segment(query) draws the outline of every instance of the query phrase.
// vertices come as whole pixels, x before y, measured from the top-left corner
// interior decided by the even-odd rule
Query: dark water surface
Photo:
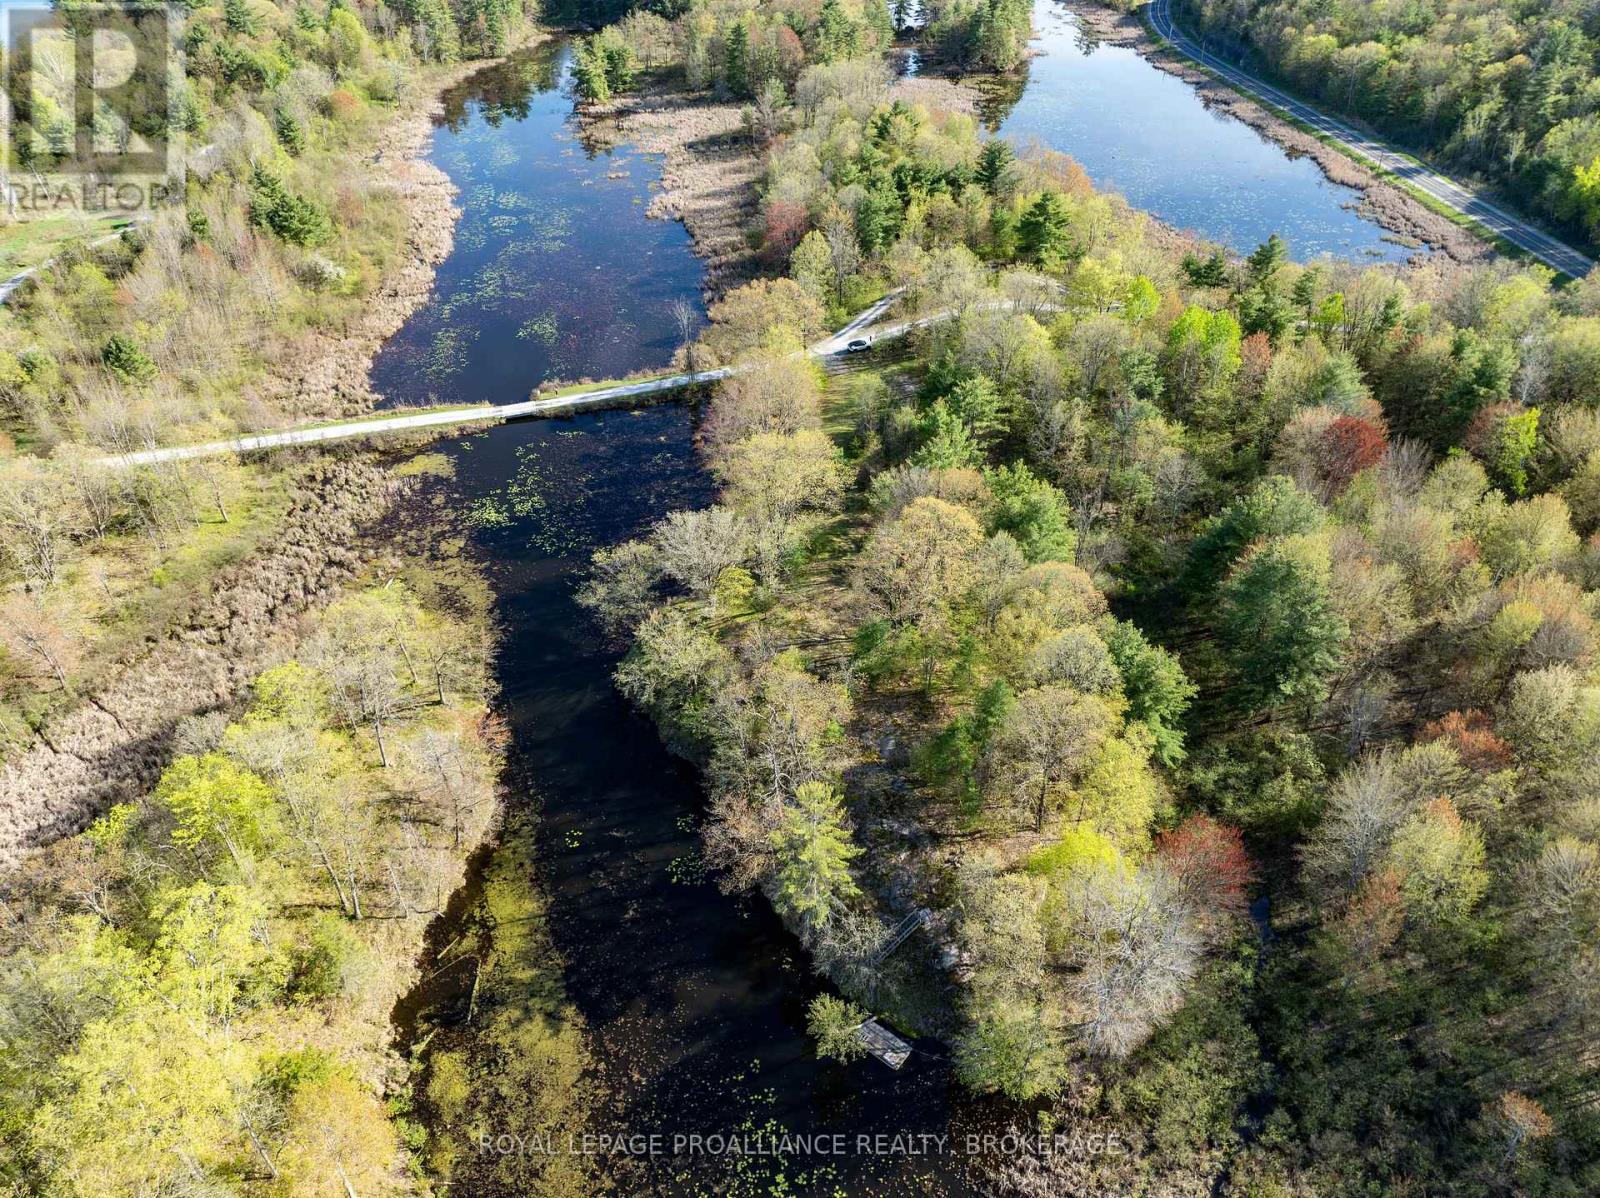
[[[816,1061],[804,1032],[804,1007],[820,988],[801,951],[764,903],[722,896],[705,876],[697,844],[703,795],[691,770],[669,756],[611,685],[616,657],[576,606],[572,592],[593,550],[641,533],[670,509],[709,503],[712,485],[695,460],[693,407],[677,405],[507,426],[444,444],[457,469],[451,501],[470,514],[476,548],[491,571],[504,638],[498,673],[512,734],[511,800],[541,807],[539,863],[571,997],[584,1016],[609,1100],[594,1130],[663,1135],[666,1154],[608,1158],[619,1194],[954,1195],[974,1193],[957,1154],[914,1155],[949,1134],[951,1150],[984,1115],[957,1092],[939,1046],[926,1043],[899,1074],[870,1059],[845,1067]],[[567,89],[571,50],[556,42],[478,75],[449,97],[433,156],[460,187],[464,215],[431,299],[379,355],[374,381],[390,402],[517,401],[546,379],[612,376],[666,364],[680,339],[673,301],[697,304],[702,272],[680,224],[644,218],[658,164],[625,145],[593,155],[579,141]],[[1161,214],[1245,246],[1283,228],[1302,251],[1374,243],[1376,230],[1339,209],[1341,197],[1244,127],[1209,116],[1185,86],[1117,50],[1083,55],[1049,7],[1040,14],[1051,56],[1034,61],[1028,90],[1006,124],[1009,132],[1045,135],[1139,204],[1178,203]],[[844,1133],[843,1155],[670,1155],[673,1135],[740,1135],[767,1147],[775,1135]],[[1149,170],[1129,168],[1136,154],[1168,161],[1174,189],[1145,193]],[[1227,167],[1235,142],[1249,143],[1246,167]],[[1109,107],[1102,123],[1080,123],[1091,102]],[[1154,105],[1136,129],[1118,116]],[[1195,158],[1216,168],[1202,178]]]
[[[667,1155],[612,1160],[623,1194],[726,1192],[764,1196],[775,1177],[787,1177],[790,1194],[925,1194],[971,1192],[949,1178],[956,1162],[850,1153],[837,1162],[705,1154],[673,1160],[672,1136],[847,1133],[853,1150],[856,1134],[944,1133],[951,1122],[952,1089],[943,1059],[919,1055],[898,1075],[872,1060],[845,1067],[816,1061],[804,1032],[805,1005],[821,987],[798,945],[763,902],[722,896],[704,873],[697,836],[703,795],[692,769],[665,753],[652,724],[632,711],[610,682],[616,654],[599,640],[571,593],[591,549],[641,532],[665,510],[708,504],[712,487],[695,459],[691,409],[677,405],[508,426],[460,443],[454,451],[462,500],[496,513],[475,538],[495,585],[504,637],[499,665],[503,704],[513,731],[512,800],[541,804],[541,882],[551,896],[553,934],[567,959],[567,991],[587,1019],[593,1050],[614,1100],[595,1130],[663,1135]]]
[[[681,223],[644,218],[660,162],[625,145],[593,153],[580,139],[570,94],[571,48],[557,41],[480,73],[445,97],[445,113],[430,156],[455,182],[461,212],[452,253],[439,268],[432,298],[386,345],[373,365],[373,387],[390,402],[507,403],[525,400],[534,384],[551,379],[612,378],[667,361],[681,340],[672,305],[681,300],[700,310],[701,269]]]
[[[610,682],[616,658],[572,599],[592,549],[638,535],[669,510],[710,503],[713,484],[695,459],[693,407],[676,405],[503,426],[444,446],[456,465],[453,502],[471,514],[476,549],[489,568],[503,634],[498,676],[512,736],[511,801],[537,803],[543,811],[539,860],[570,996],[583,1013],[610,1100],[594,1130],[663,1135],[664,1156],[608,1156],[619,1193],[962,1194],[956,1161],[857,1150],[856,1135],[945,1134],[954,1090],[941,1056],[918,1055],[898,1074],[871,1060],[843,1067],[816,1061],[804,1031],[805,1006],[821,987],[798,946],[764,903],[720,895],[700,863],[698,825],[704,798],[692,769],[665,753],[651,724],[631,710]],[[551,374],[602,376],[666,363],[676,345],[677,327],[663,299],[697,296],[702,271],[679,224],[645,219],[642,198],[655,171],[627,148],[589,160],[575,139],[564,82],[569,53],[557,46],[510,67],[485,71],[453,97],[434,157],[460,185],[465,211],[455,251],[441,269],[434,297],[384,351],[376,375],[390,402],[518,399]],[[673,1158],[673,1135],[732,1136],[763,1148],[783,1133],[848,1135],[845,1156],[742,1156],[714,1150]],[[531,312],[554,314],[552,341],[516,336]],[[606,180],[619,158],[634,164],[629,180]],[[526,244],[547,229],[560,229],[548,247]],[[650,300],[629,295],[629,280],[641,280]],[[452,344],[454,357],[440,361],[439,343]]]
[[[1290,158],[1282,148],[1237,119],[1206,107],[1190,84],[1153,66],[1133,49],[1092,42],[1072,13],[1053,0],[1035,0],[1035,57],[1027,66],[1026,87],[1000,125],[1000,132],[1022,145],[1033,140],[1074,156],[1098,185],[1123,194],[1134,207],[1147,210],[1168,223],[1247,252],[1276,232],[1286,239],[1295,258],[1308,259],[1327,253],[1341,258],[1403,261],[1416,251],[1382,240],[1384,229],[1353,211],[1361,196],[1353,189],[1331,183],[1312,159]]]

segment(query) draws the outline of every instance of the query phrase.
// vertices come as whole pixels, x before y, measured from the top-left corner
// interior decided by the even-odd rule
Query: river
[[[1384,229],[1359,215],[1360,192],[1329,181],[1312,159],[1291,157],[1269,138],[1235,118],[1207,107],[1188,83],[1153,66],[1134,49],[1094,41],[1075,14],[1053,0],[1036,0],[1033,14],[1035,33],[1025,86],[999,123],[999,132],[1022,146],[1034,141],[1073,155],[1099,187],[1122,193],[1134,207],[1153,213],[1168,223],[1247,253],[1275,232],[1286,238],[1296,258],[1309,259],[1325,254],[1354,259],[1404,261],[1417,251],[1385,239]]]
[[[798,946],[764,902],[723,896],[700,865],[698,823],[704,798],[692,769],[673,758],[610,683],[616,657],[574,602],[573,589],[593,549],[637,535],[671,509],[710,503],[712,485],[695,458],[693,405],[502,426],[443,446],[457,467],[450,500],[470,512],[476,551],[489,568],[503,638],[497,673],[511,733],[510,801],[541,807],[541,882],[551,897],[552,931],[567,961],[567,988],[591,1030],[591,1048],[610,1099],[597,1125],[662,1136],[760,1133],[943,1134],[952,1124],[953,1087],[940,1057],[921,1055],[897,1075],[873,1061],[841,1067],[816,1060],[804,1031],[805,1005],[821,987]],[[624,144],[592,155],[583,148],[563,86],[571,53],[556,43],[479,74],[450,96],[432,156],[460,186],[463,214],[454,251],[441,268],[433,298],[380,353],[373,375],[389,404],[422,400],[511,402],[549,377],[596,377],[665,364],[677,344],[674,299],[698,300],[702,269],[681,226],[642,216],[658,165]],[[779,1176],[797,1193],[963,1193],[953,1160],[852,1152],[841,1160],[718,1155],[713,1144],[689,1160],[637,1156],[610,1160],[621,1193],[676,1192],[691,1185],[763,1195]]]
[[[570,66],[564,44],[549,44],[483,72],[449,94],[430,156],[456,183],[460,212],[453,251],[439,268],[432,298],[386,345],[373,367],[373,387],[391,403],[420,401],[508,403],[523,400],[537,383],[551,379],[609,378],[667,361],[680,341],[672,304],[682,300],[700,309],[701,270],[682,225],[642,217],[659,164],[624,147],[593,155],[583,144],[564,85]]]
[[[537,805],[543,816],[538,857],[571,998],[584,1015],[606,1096],[600,1129],[678,1135],[844,1133],[843,1155],[740,1156],[705,1150],[692,1156],[632,1155],[608,1159],[620,1193],[924,1195],[973,1193],[959,1152],[936,1152],[941,1137],[992,1124],[994,1110],[959,1094],[940,1045],[925,1042],[899,1074],[870,1059],[847,1066],[818,1062],[804,1033],[805,1004],[822,988],[799,947],[763,902],[721,895],[700,863],[697,829],[704,797],[691,769],[667,755],[651,727],[618,696],[609,677],[617,659],[574,603],[573,590],[592,550],[641,533],[670,509],[709,503],[713,492],[693,449],[697,407],[680,404],[500,427],[440,444],[456,468],[447,500],[469,514],[470,536],[492,579],[503,638],[497,673],[512,739],[508,802]],[[512,402],[550,378],[606,377],[666,364],[681,337],[673,303],[698,304],[702,270],[680,225],[643,216],[660,164],[625,144],[599,151],[584,147],[569,97],[570,47],[557,40],[476,75],[448,96],[432,155],[460,187],[463,218],[430,300],[379,354],[373,378],[389,402]],[[1006,125],[1052,132],[1059,148],[1077,153],[1070,114],[1083,112],[1086,68],[1100,53],[1043,56]],[[1313,182],[1300,191],[1274,190],[1284,221],[1238,228],[1245,245],[1275,227],[1336,229],[1347,216],[1337,195]],[[1169,131],[1175,138],[1234,137],[1188,93],[1200,116]],[[1187,88],[1146,66],[1166,104]],[[1128,141],[1158,148],[1146,131]],[[1132,193],[1137,174],[1114,178]]]

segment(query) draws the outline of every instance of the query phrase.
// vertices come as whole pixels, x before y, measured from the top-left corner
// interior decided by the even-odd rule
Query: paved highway
[[[1176,24],[1171,13],[1171,0],[1151,0],[1147,9],[1150,26],[1176,50],[1235,87],[1261,97],[1332,140],[1348,152],[1399,177],[1452,210],[1468,216],[1561,274],[1582,279],[1596,264],[1588,255],[1513,215],[1459,183],[1425,167],[1345,123],[1327,115],[1266,82],[1213,55]]]

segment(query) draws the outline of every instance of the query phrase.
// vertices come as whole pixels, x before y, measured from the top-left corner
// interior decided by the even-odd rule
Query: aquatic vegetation
[[[441,381],[461,371],[467,362],[467,346],[478,336],[477,331],[469,327],[454,326],[439,329],[434,333],[423,370],[431,380]]]
[[[528,319],[518,330],[516,336],[523,340],[537,340],[548,346],[553,346],[560,333],[554,316],[548,313]]]

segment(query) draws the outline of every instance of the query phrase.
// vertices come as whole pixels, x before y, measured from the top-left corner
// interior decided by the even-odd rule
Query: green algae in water
[[[522,265],[545,251],[547,247],[535,238],[525,237],[507,240],[496,256],[496,262],[509,266],[513,264]]]
[[[571,240],[573,225],[572,216],[567,210],[560,209],[530,217],[530,223],[534,228],[534,240],[538,247],[545,252],[550,253],[558,252],[568,246]]]
[[[826,1195],[830,1198],[846,1198],[847,1192],[840,1184],[838,1170],[829,1163],[810,1168],[797,1168],[786,1154],[774,1151],[771,1155],[732,1153],[719,1159],[726,1163],[727,1173],[718,1189],[733,1198],[798,1198],[802,1195]],[[752,1111],[737,1126],[735,1134],[745,1141],[778,1147],[793,1131],[774,1118]],[[752,1106],[775,1106],[776,1094],[769,1088],[750,1094]],[[751,1073],[758,1072],[761,1064],[757,1061],[751,1064]],[[746,1074],[734,1080],[746,1080]]]
[[[555,317],[549,313],[529,319],[519,328],[516,335],[520,340],[536,340],[549,347],[553,347],[559,336],[559,330]]]
[[[467,361],[467,345],[477,337],[474,330],[457,327],[447,327],[439,330],[434,334],[423,370],[428,377],[437,381],[448,377],[460,371]]]
[[[476,500],[467,513],[469,522],[482,529],[506,529],[521,523],[529,543],[550,557],[564,557],[580,553],[586,542],[586,510],[590,494],[591,475],[565,472],[561,467],[548,467],[537,461],[539,446],[522,446],[517,449],[518,466],[513,478],[494,494]]]
[[[460,150],[454,150],[438,155],[437,162],[454,178],[470,177],[473,162],[471,156]]]
[[[493,206],[503,212],[532,212],[535,208],[535,201],[524,193],[508,190],[502,190],[494,192]]]
[[[496,529],[509,527],[512,523],[511,515],[504,505],[497,497],[488,496],[475,500],[470,506],[467,513],[468,524],[481,529]]]
[[[503,302],[510,300],[530,301],[536,298],[538,294],[536,282],[524,270],[502,253],[480,276],[478,289],[473,294],[480,303],[486,303],[491,299]]]
[[[704,883],[709,877],[709,868],[702,854],[696,849],[670,860],[667,866],[667,875],[674,884],[692,886]]]

